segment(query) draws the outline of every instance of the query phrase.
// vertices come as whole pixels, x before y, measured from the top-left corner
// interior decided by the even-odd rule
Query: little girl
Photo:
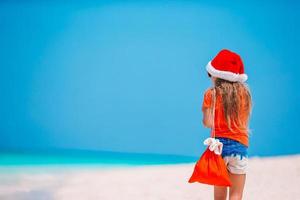
[[[205,91],[202,107],[203,117],[203,125],[211,129],[214,123],[215,137],[218,140],[223,143],[222,158],[224,159],[232,185],[229,189],[229,200],[238,200],[242,199],[243,191],[245,183],[248,158],[247,149],[249,145],[248,136],[249,132],[248,125],[252,107],[251,96],[248,86],[244,83],[248,78],[244,71],[243,63],[239,55],[231,51],[224,49],[219,52],[216,57],[207,64],[206,68],[208,75],[212,80],[213,86]],[[214,186],[214,200],[226,200],[227,194],[227,187]],[[215,118],[212,119],[213,105],[212,101],[215,96]]]

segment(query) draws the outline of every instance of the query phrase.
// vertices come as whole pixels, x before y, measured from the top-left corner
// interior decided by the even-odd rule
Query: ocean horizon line
[[[74,165],[78,164],[80,165],[84,164],[89,165],[143,165],[170,164],[174,164],[195,163],[200,158],[202,154],[200,152],[199,156],[179,155],[177,154],[170,154],[134,152],[127,152],[103,150],[78,149],[72,148],[4,148],[0,149],[0,166],[36,165]],[[249,155],[249,158],[260,158],[294,156],[298,156],[299,154],[281,154],[279,155]]]

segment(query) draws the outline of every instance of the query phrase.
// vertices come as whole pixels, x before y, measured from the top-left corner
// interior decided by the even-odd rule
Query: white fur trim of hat
[[[247,74],[239,74],[228,71],[224,71],[218,70],[213,67],[211,63],[211,61],[210,60],[206,66],[206,69],[212,76],[216,77],[233,82],[245,82],[248,78]]]

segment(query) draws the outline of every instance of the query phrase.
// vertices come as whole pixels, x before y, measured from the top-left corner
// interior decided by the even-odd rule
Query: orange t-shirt
[[[249,146],[247,127],[237,127],[232,123],[231,122],[231,127],[232,131],[230,130],[229,129],[226,121],[223,107],[222,102],[222,97],[218,94],[216,98],[217,99],[215,105],[215,117],[214,121],[215,127],[215,136],[218,137],[223,137],[235,140],[247,146]],[[202,107],[202,111],[206,108],[212,108],[213,106],[212,98],[213,90],[209,89],[205,91],[204,96]],[[247,120],[247,113],[240,113],[239,112],[240,120],[244,122]],[[241,101],[241,106],[245,105],[245,100],[244,102],[242,98]],[[243,110],[244,109],[240,109],[240,112]]]

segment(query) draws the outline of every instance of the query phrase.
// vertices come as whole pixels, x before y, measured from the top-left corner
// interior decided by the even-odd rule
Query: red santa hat
[[[209,61],[206,67],[207,72],[213,76],[233,82],[245,82],[248,78],[248,77],[244,72],[244,66],[241,57],[237,54],[233,52],[226,49],[222,49],[216,56],[213,60]]]

